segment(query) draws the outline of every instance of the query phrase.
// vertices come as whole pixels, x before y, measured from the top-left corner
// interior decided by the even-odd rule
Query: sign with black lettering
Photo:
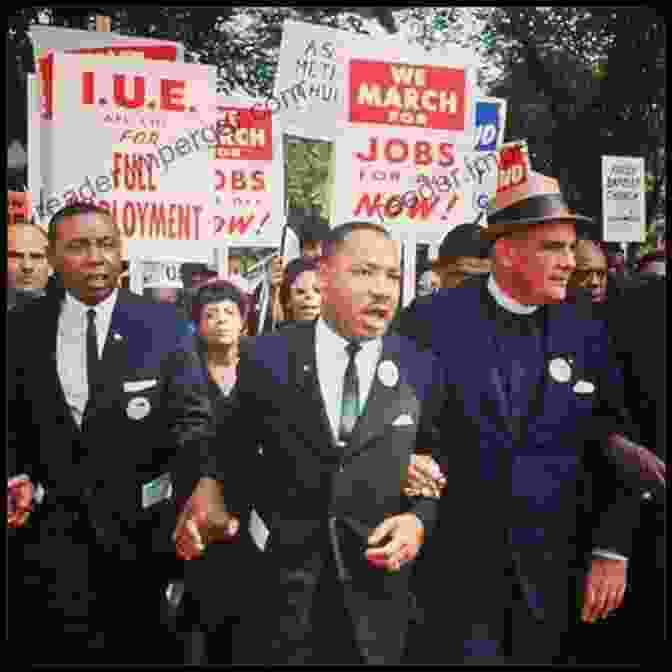
[[[645,180],[644,159],[640,157],[622,157],[602,156],[603,240],[607,242],[644,242],[646,235],[645,199]]]

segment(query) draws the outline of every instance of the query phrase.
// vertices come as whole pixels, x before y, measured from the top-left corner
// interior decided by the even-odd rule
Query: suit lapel
[[[291,341],[290,358],[290,374],[292,378],[292,382],[299,392],[299,400],[293,404],[293,411],[299,415],[297,426],[309,437],[311,445],[317,446],[319,450],[331,458],[338,455],[338,451],[334,441],[332,430],[323,399],[317,373],[315,342],[315,322],[308,326],[297,327],[294,337]]]
[[[393,334],[389,334],[383,337],[383,345],[380,359],[375,368],[375,372],[367,401],[361,412],[353,430],[349,443],[344,449],[346,458],[362,451],[373,438],[384,431],[401,412],[416,414],[417,404],[414,393],[403,379],[399,347],[399,339]],[[382,362],[391,362],[396,368],[399,373],[398,379],[394,385],[386,385],[382,383],[378,374],[378,368]]]
[[[45,375],[45,394],[49,397],[56,400],[57,414],[62,416],[69,425],[72,431],[79,434],[79,429],[70,411],[58,371],[58,328],[61,305],[61,301],[54,298],[49,304],[49,314],[46,320],[43,333],[45,340],[43,349],[37,347],[37,353],[42,352],[46,354],[48,364],[44,367]]]
[[[493,300],[484,284],[479,289],[479,300],[469,304],[481,314],[474,322],[478,326],[469,337],[468,351],[478,352],[478,357],[468,359],[464,364],[473,369],[473,380],[478,381],[484,379],[488,382],[485,390],[475,390],[480,397],[478,406],[489,415],[497,420],[502,428],[513,436],[517,435],[516,426],[511,416],[511,409],[500,367],[501,356],[496,337],[497,325],[494,318],[494,312],[489,302]],[[486,325],[486,329],[482,333],[479,325]],[[477,343],[475,339],[482,339],[482,343]],[[482,378],[481,373],[486,373]]]

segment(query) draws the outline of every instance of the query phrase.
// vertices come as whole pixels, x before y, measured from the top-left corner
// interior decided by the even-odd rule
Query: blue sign
[[[501,99],[477,99],[476,103],[475,122],[476,131],[475,146],[475,151],[495,151],[503,139],[503,127],[505,115],[506,101]]]

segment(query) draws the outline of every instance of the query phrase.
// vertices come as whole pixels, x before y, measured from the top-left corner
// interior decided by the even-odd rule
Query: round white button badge
[[[136,420],[142,419],[148,415],[151,409],[150,401],[145,397],[135,397],[130,400],[127,407],[127,414],[129,418]]]
[[[378,368],[378,378],[382,384],[388,387],[392,387],[397,384],[399,377],[398,369],[395,363],[390,360],[386,360],[381,362]]]
[[[556,382],[565,383],[571,379],[572,371],[570,364],[563,358],[555,358],[549,362],[549,371],[551,376]]]

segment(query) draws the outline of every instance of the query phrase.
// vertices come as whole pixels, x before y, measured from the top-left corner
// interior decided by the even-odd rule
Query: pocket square
[[[396,427],[403,426],[413,425],[414,423],[413,419],[410,415],[406,414],[401,414],[403,415],[398,416],[392,424]]]
[[[588,381],[583,380],[579,380],[573,387],[573,391],[578,394],[589,394],[595,392],[595,385]]]
[[[128,381],[123,383],[123,390],[130,393],[139,392],[146,389],[150,388],[156,385],[158,381],[155,378],[150,380],[132,381]]]

